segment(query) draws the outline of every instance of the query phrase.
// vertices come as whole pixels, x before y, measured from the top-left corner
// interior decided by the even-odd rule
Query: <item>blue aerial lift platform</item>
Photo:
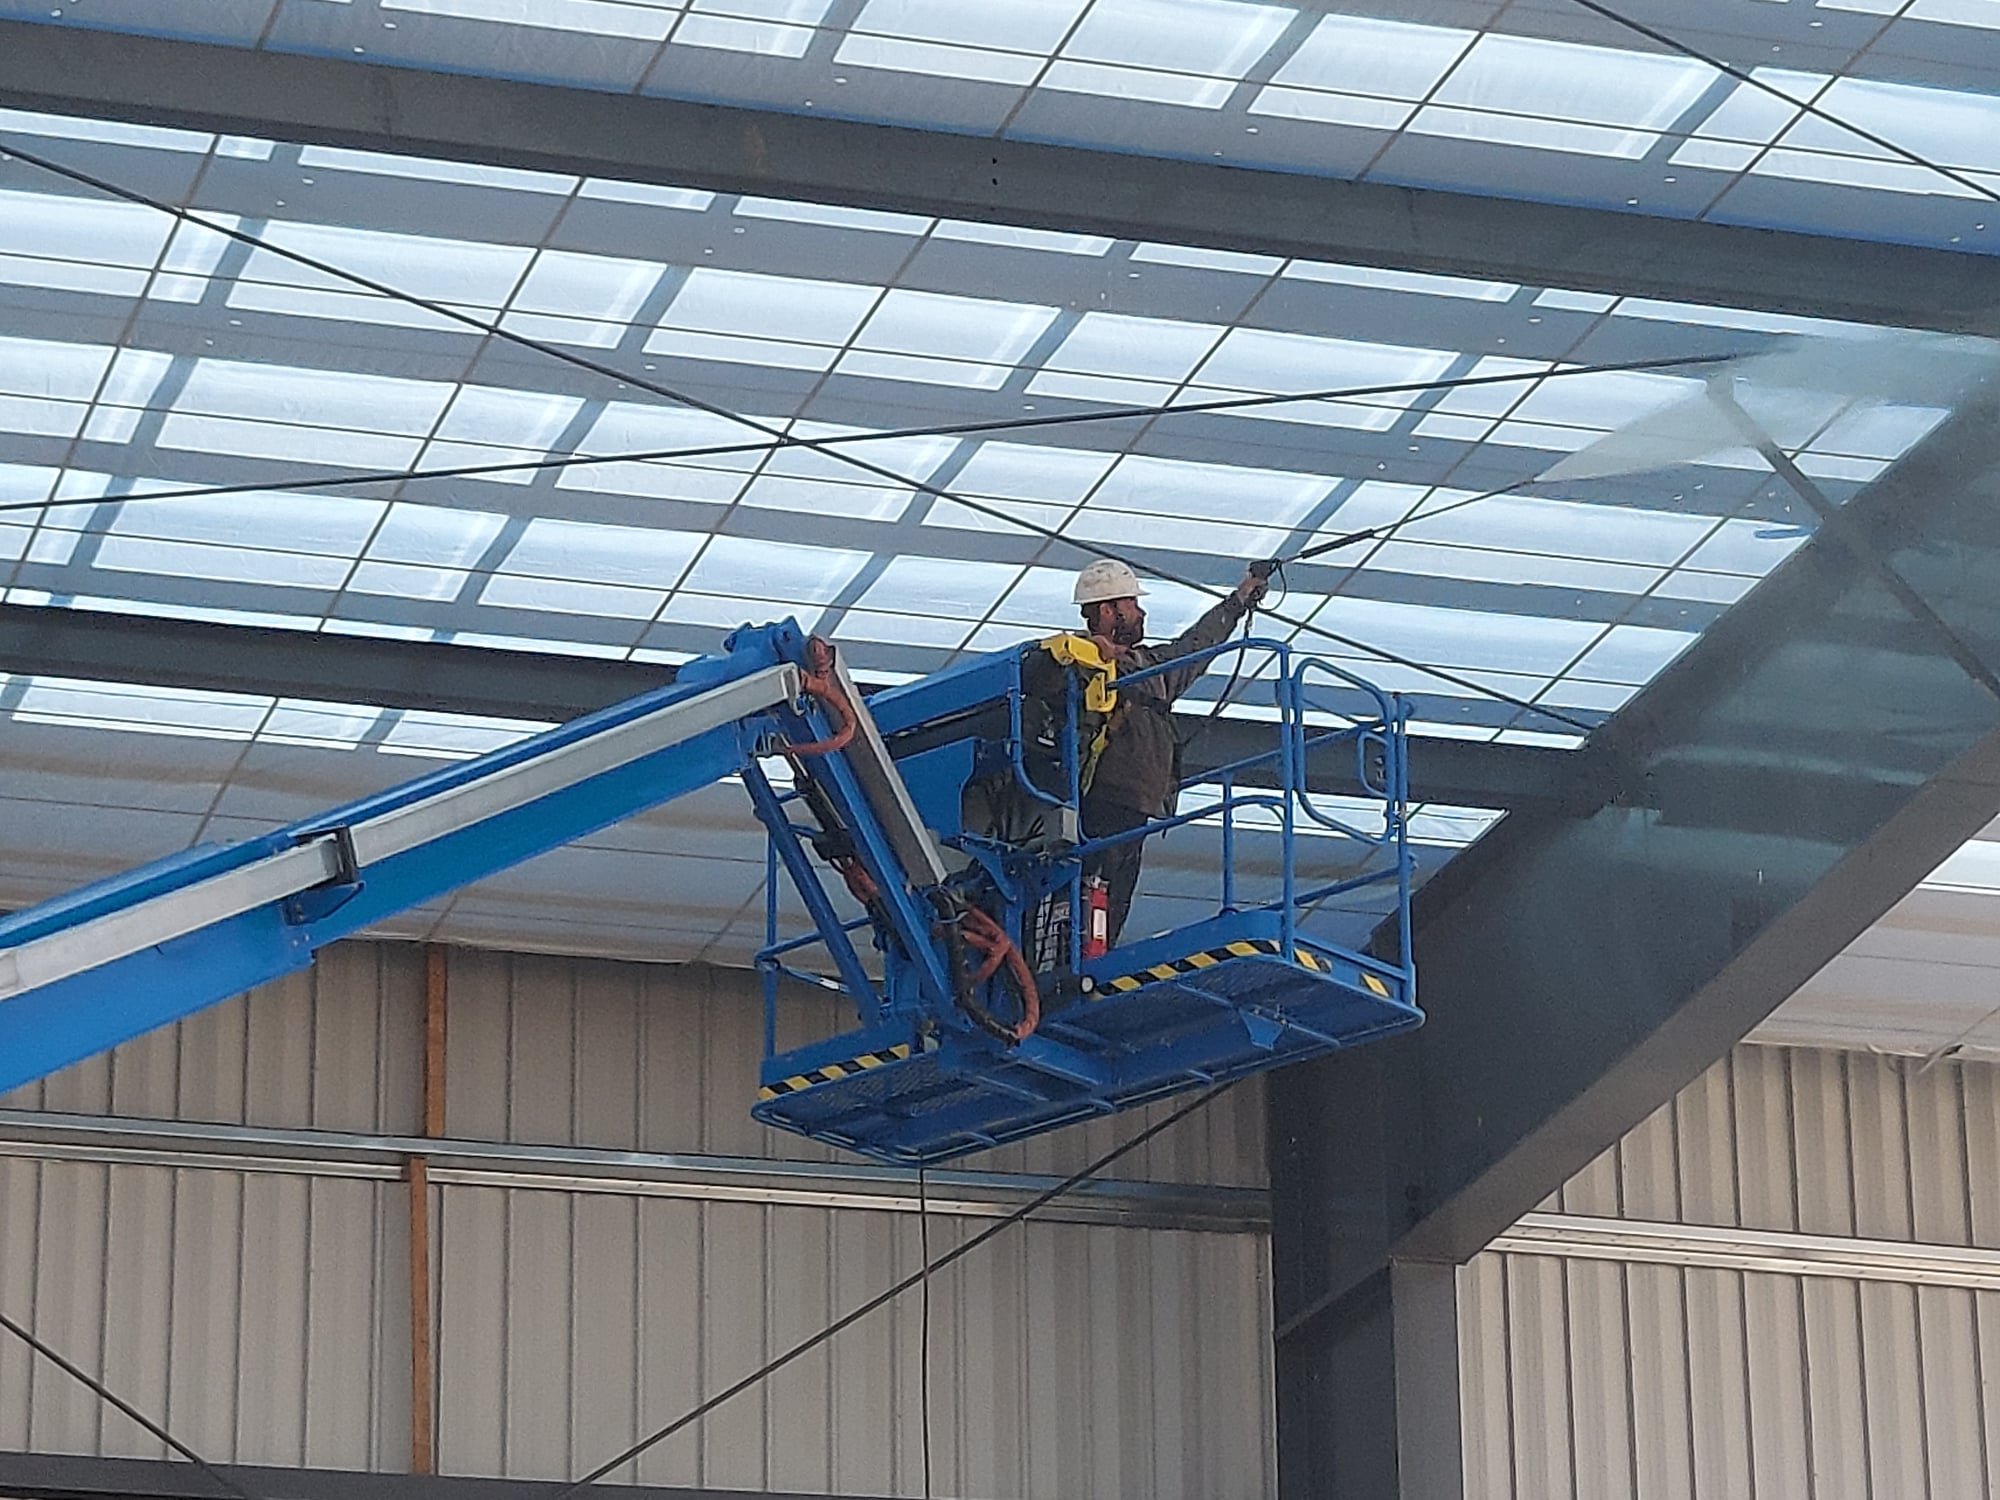
[[[831,646],[788,623],[737,630],[722,653],[684,665],[673,685],[254,840],[191,850],[0,920],[0,1093],[310,963],[318,947],[720,779],[740,776],[768,833],[765,1060],[753,1113],[763,1121],[891,1163],[925,1164],[1419,1025],[1411,951],[1403,705],[1334,667],[1276,642],[1240,641],[1203,654],[1243,653],[1274,714],[1275,748],[1199,777],[1198,805],[1141,833],[1198,823],[1221,836],[1215,911],[1205,919],[1089,957],[1084,862],[1114,841],[1081,838],[1079,725],[1115,704],[1116,679],[1060,670],[1054,702],[1023,687],[1036,646],[986,656],[865,700]],[[1369,887],[1382,893],[1400,939],[1392,961],[1307,934],[1320,904]],[[780,989],[789,981],[844,993],[856,1012],[852,1029],[784,1052],[775,1045]],[[1306,790],[1307,763],[1329,755],[1351,756],[1369,813],[1329,812]],[[1316,680],[1374,705],[1358,719],[1327,721],[1310,710]],[[1330,880],[1300,870],[1305,828],[1342,853]],[[787,934],[780,871],[811,923]],[[1247,840],[1277,852],[1253,875],[1238,854]]]

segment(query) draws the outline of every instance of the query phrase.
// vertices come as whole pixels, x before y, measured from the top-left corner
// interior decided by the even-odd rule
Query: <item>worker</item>
[[[1084,837],[1094,840],[1133,830],[1173,813],[1179,784],[1179,746],[1170,706],[1204,673],[1208,662],[1198,660],[1127,687],[1121,680],[1107,732],[1081,803]],[[1099,559],[1081,569],[1072,595],[1098,653],[1119,663],[1119,678],[1199,652],[1224,642],[1238,622],[1262,599],[1268,586],[1264,578],[1248,571],[1236,588],[1177,637],[1153,647],[1144,643],[1146,615],[1138,599],[1147,593],[1130,567],[1114,559]],[[1088,861],[1085,873],[1103,878],[1108,888],[1108,939],[1115,946],[1130,907],[1141,868],[1142,840],[1134,839],[1099,852]]]

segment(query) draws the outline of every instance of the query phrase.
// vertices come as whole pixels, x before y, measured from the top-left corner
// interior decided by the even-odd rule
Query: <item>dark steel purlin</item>
[[[0,1492],[19,1500],[216,1500],[216,1485],[191,1464],[159,1460],[0,1451]],[[219,1466],[252,1495],[277,1500],[551,1500],[565,1488],[559,1481],[403,1474],[231,1464]],[[620,1500],[807,1500],[804,1494],[620,1484],[616,1487]]]
[[[1402,1365],[1402,1320],[1431,1314],[1385,1290],[1392,1265],[1462,1262],[1684,1087],[2000,810],[2000,700],[1964,662],[2000,663],[2000,393],[1968,403],[1713,628],[1596,737],[1586,754],[1613,757],[1610,795],[1588,807],[1511,818],[1443,870],[1417,897],[1415,941],[1429,1023],[1412,1037],[1273,1076],[1270,1118],[1282,1495],[1383,1495],[1401,1402],[1426,1388],[1425,1369]]]
[[[673,666],[543,653],[0,603],[0,671],[203,691],[252,693],[393,708],[562,722],[673,682]],[[1501,810],[1547,806],[1591,795],[1583,775],[1602,780],[1602,770],[1573,750],[1424,737],[1418,721],[1411,745],[1412,801]],[[1209,724],[1192,712],[1176,716],[1190,745],[1184,769],[1197,775],[1269,750],[1273,732],[1267,724],[1225,719]],[[1312,765],[1311,790],[1339,795],[1355,788],[1346,762]]]
[[[0,105],[295,141],[1043,228],[1953,332],[2000,334],[2000,258],[1295,174],[698,103],[158,38],[42,22],[0,21]]]

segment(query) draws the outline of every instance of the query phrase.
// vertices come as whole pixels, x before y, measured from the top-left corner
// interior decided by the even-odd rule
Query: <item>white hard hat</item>
[[[1074,602],[1080,606],[1124,598],[1141,596],[1147,593],[1130,566],[1113,559],[1099,559],[1085,566],[1078,575],[1074,591]]]

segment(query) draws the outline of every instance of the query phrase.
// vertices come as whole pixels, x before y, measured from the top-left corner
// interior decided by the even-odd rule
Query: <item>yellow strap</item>
[[[1101,716],[1102,725],[1091,743],[1085,748],[1079,783],[1085,788],[1089,787],[1099,758],[1108,744],[1111,714],[1119,702],[1116,687],[1117,662],[1104,656],[1092,638],[1069,633],[1060,633],[1040,643],[1059,665],[1081,669],[1086,675],[1081,702],[1084,710]]]
[[[1063,632],[1049,638],[1041,644],[1060,665],[1082,669],[1088,674],[1084,689],[1083,706],[1089,712],[1108,714],[1117,706],[1116,682],[1117,662],[1104,656],[1092,638]]]

